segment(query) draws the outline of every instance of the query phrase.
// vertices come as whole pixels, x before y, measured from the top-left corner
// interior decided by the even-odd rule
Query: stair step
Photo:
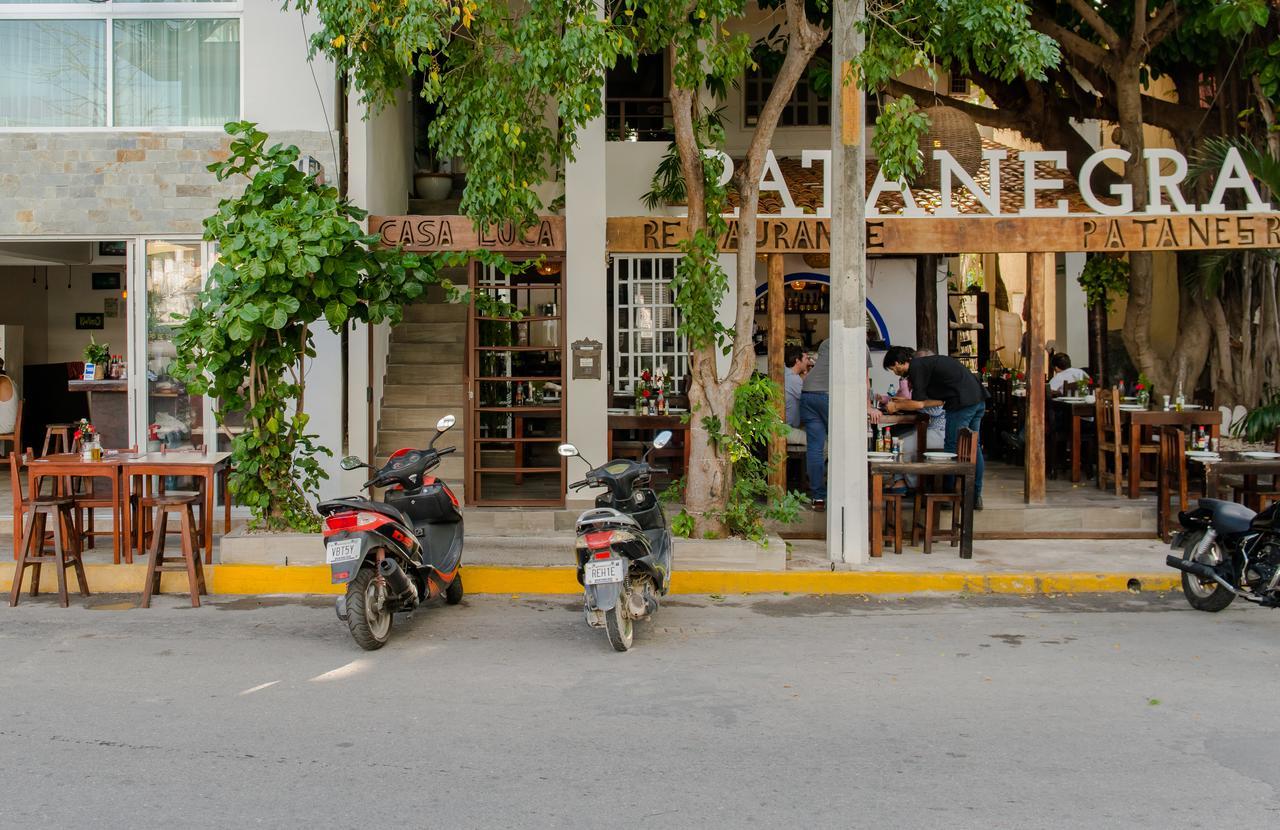
[[[398,325],[393,329],[391,336],[392,350],[394,354],[396,344],[420,344],[424,343],[457,345],[462,346],[465,341],[465,324],[461,322],[455,323],[428,323],[406,322]]]
[[[401,325],[407,324],[430,323],[465,323],[467,316],[467,305],[459,303],[431,302],[422,302],[405,307]]]
[[[398,365],[445,365],[456,364],[460,370],[464,356],[464,344],[459,342],[450,344],[440,343],[419,343],[395,345],[389,350],[387,361],[388,367]]]
[[[464,368],[461,362],[437,364],[427,363],[401,363],[389,362],[386,370],[385,381],[386,385],[410,385],[459,384],[463,382]]]
[[[432,428],[421,428],[379,429],[376,455],[383,456],[402,448],[426,448],[436,433],[433,424]],[[455,446],[459,448],[454,457],[461,460],[465,437],[459,427],[456,427],[438,442],[440,447]]]
[[[384,384],[382,399],[382,409],[395,406],[454,406],[460,411],[455,413],[459,415],[465,400],[464,386],[460,383],[423,383],[419,384]]]
[[[414,430],[434,431],[437,423],[443,416],[452,414],[455,418],[455,427],[450,430],[450,437],[463,434],[463,409],[462,405],[452,406],[441,405],[427,406],[414,406],[404,407],[383,405],[380,416],[380,427],[381,431]]]

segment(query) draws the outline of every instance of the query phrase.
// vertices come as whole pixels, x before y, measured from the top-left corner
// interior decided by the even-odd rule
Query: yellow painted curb
[[[673,594],[726,594],[772,593],[815,594],[877,594],[948,593],[1034,595],[1038,594],[1124,592],[1134,587],[1144,591],[1172,591],[1180,586],[1178,573],[1089,573],[1083,572],[991,573],[847,571],[798,571],[776,572],[687,571],[674,574],[672,588]],[[331,584],[328,566],[235,565],[206,566],[209,592],[216,594],[338,594],[344,588]],[[477,594],[578,594],[581,590],[572,568],[539,568],[496,566],[464,566],[465,591]],[[144,565],[86,564],[89,589],[95,593],[141,593],[145,572]],[[187,587],[185,573],[165,573],[162,580],[162,592],[184,593]],[[0,591],[9,591],[12,581],[13,563],[0,563]],[[56,590],[56,573],[47,565],[41,575],[41,591]],[[69,572],[69,588],[74,592],[74,575]],[[29,571],[23,588],[29,585]]]

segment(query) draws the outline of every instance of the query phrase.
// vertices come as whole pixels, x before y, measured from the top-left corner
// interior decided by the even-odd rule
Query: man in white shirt
[[[1049,382],[1049,388],[1051,393],[1056,396],[1062,394],[1066,384],[1072,384],[1086,381],[1090,378],[1085,371],[1079,368],[1073,368],[1068,353],[1061,352],[1054,354],[1050,365],[1055,372]]]

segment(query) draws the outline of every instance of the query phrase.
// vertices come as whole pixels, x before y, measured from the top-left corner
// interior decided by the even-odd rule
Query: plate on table
[[[1071,404],[1082,403],[1086,403],[1088,398],[1081,396],[1061,396],[1055,399],[1059,401],[1059,402]]]
[[[926,459],[934,461],[942,461],[953,460],[957,458],[957,454],[952,452],[934,451],[928,451],[922,454]]]
[[[1186,451],[1185,456],[1189,459],[1199,461],[1218,461],[1222,458],[1218,453],[1209,451]]]
[[[1273,460],[1280,459],[1280,453],[1265,451],[1246,451],[1241,453],[1245,457],[1256,460]]]
[[[867,454],[868,459],[872,461],[885,461],[893,459],[893,453],[889,452],[873,451],[869,451]]]
[[[1138,397],[1134,396],[1122,396],[1121,399],[1122,403],[1135,403],[1138,401]]]
[[[1136,412],[1137,411],[1146,411],[1147,407],[1140,404],[1120,404],[1118,408],[1122,411]]]

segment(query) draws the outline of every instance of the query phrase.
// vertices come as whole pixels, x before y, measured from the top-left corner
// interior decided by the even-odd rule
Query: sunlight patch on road
[[[273,686],[279,683],[279,680],[275,680],[247,689],[239,693],[239,696],[246,696]]]
[[[352,676],[362,671],[370,665],[370,661],[365,658],[359,658],[345,665],[314,677],[310,678],[308,682],[325,682],[342,679]]]

